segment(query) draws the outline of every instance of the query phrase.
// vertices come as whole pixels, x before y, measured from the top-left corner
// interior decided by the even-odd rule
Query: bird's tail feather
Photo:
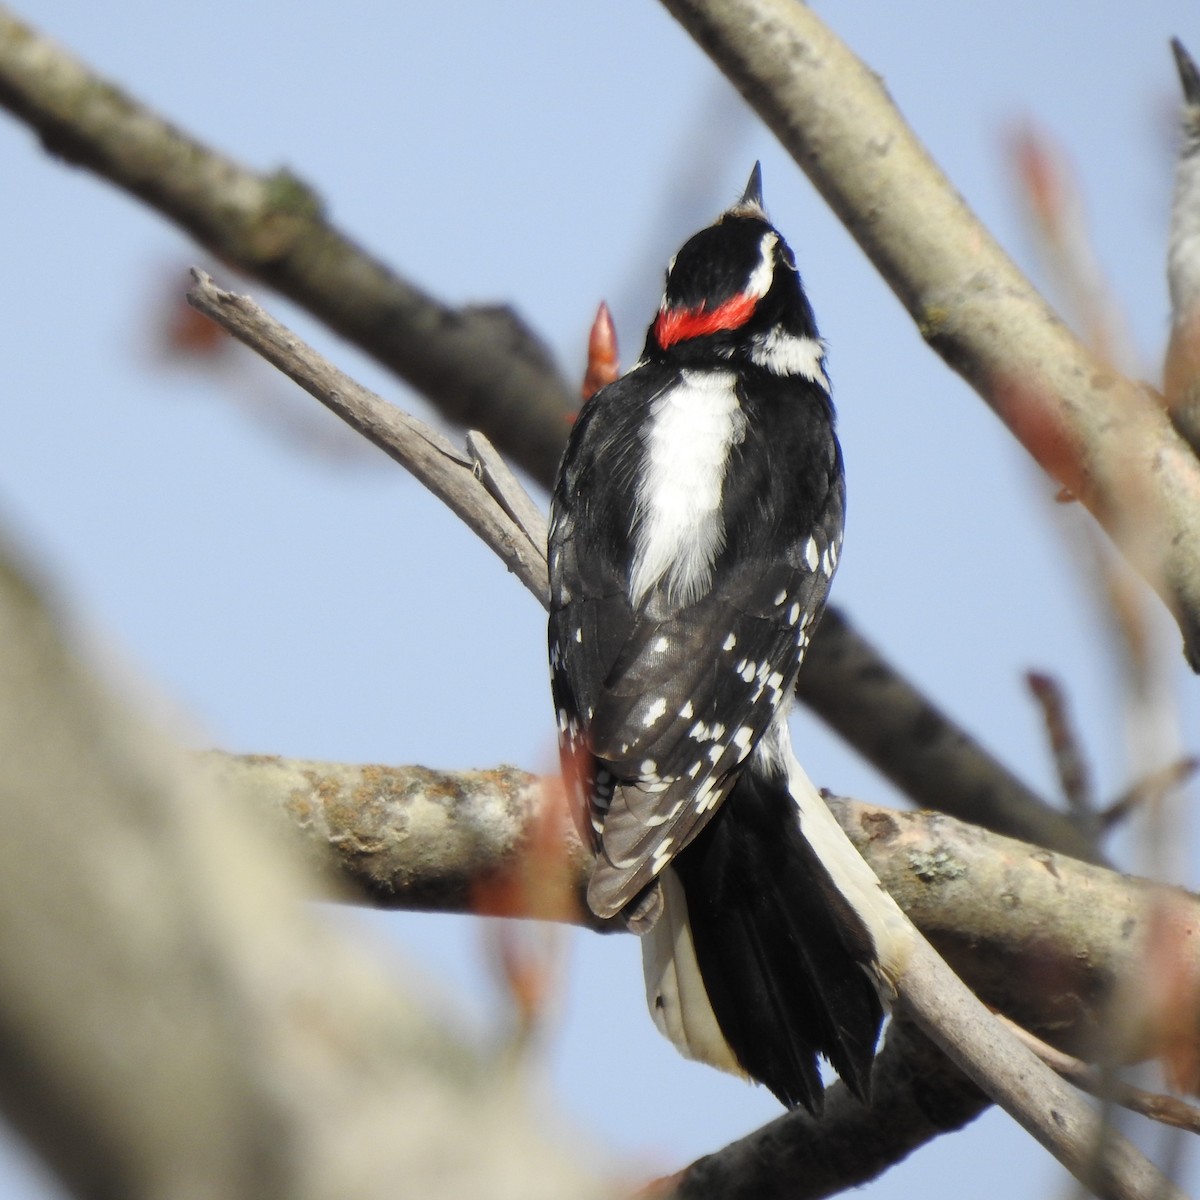
[[[700,1023],[693,1010],[707,1000],[731,1056],[744,1073],[766,1084],[785,1105],[819,1110],[824,1095],[816,1057],[823,1054],[857,1095],[865,1099],[883,1011],[878,989],[880,958],[894,957],[894,947],[876,944],[891,937],[871,910],[879,893],[884,910],[891,903],[824,806],[824,802],[795,763],[795,780],[789,767],[774,771],[747,769],[715,817],[672,865],[682,886],[678,894],[667,889],[668,922],[676,952],[684,929],[686,953],[663,965],[670,948],[661,932],[644,943],[648,985],[655,979],[678,987],[680,993],[658,997],[659,1009],[683,1011],[669,1037]],[[729,1068],[704,1046],[681,1047],[694,1056]],[[697,971],[704,987],[699,996],[694,977]],[[682,993],[690,970],[690,996]]]

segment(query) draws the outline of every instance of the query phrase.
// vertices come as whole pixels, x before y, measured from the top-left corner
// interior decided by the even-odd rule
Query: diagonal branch
[[[535,543],[511,512],[512,502],[502,503],[489,489],[485,475],[474,460],[428,426],[356,383],[246,297],[218,288],[206,273],[193,269],[196,284],[188,294],[188,302],[252,348],[408,470],[469,526],[501,559],[545,608],[548,600],[548,582],[543,533]],[[504,481],[510,497],[517,494],[520,486],[510,472]],[[527,515],[533,503],[525,497],[520,510]]]
[[[851,53],[808,6],[788,0],[662,0],[667,8],[721,68],[802,167],[903,303],[929,345],[976,389],[1040,465],[1083,501],[1125,555],[1158,591],[1178,621],[1190,659],[1200,668],[1200,464],[1147,391],[1115,373],[1083,346],[1056,316],[964,203],[902,118],[877,76]]]
[[[575,407],[541,340],[507,307],[454,309],[417,288],[370,254],[328,220],[313,189],[285,169],[258,175],[163,119],[0,7],[0,104],[34,129],[51,153],[111,181],[161,213],[226,262],[290,298],[398,374],[457,423],[509,431],[506,449],[515,461],[543,480],[553,472],[561,452],[566,413]]]

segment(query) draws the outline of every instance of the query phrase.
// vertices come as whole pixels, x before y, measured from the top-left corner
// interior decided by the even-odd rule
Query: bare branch
[[[473,430],[466,433],[466,447],[475,465],[476,472],[489,493],[524,533],[529,543],[529,554],[544,560],[546,556],[546,517],[485,435],[478,431]]]
[[[894,1020],[872,1070],[872,1104],[864,1107],[840,1081],[827,1091],[823,1118],[814,1118],[802,1109],[794,1111],[691,1165],[675,1183],[678,1200],[816,1200],[868,1182],[933,1138],[962,1128],[989,1105],[986,1096],[945,1058],[911,1023]]]
[[[545,608],[548,601],[548,579],[545,562],[544,518],[541,536],[535,541],[500,504],[475,473],[476,461],[426,425],[356,383],[282,326],[250,299],[218,288],[206,273],[194,269],[195,286],[188,294],[189,302],[257,352],[411,472],[469,526],[493,550]],[[532,506],[526,497],[525,515]]]
[[[808,6],[786,0],[662,0],[665,6],[700,44],[765,120],[857,240],[911,314],[926,341],[979,392],[1036,460],[1086,505],[1127,557],[1158,591],[1177,619],[1193,664],[1200,665],[1200,464],[1152,397],[1096,359],[1063,325],[971,212],[905,123],[877,77],[846,48]]]

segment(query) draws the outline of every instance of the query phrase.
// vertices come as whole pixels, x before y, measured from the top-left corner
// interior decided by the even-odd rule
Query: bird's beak
[[[756,207],[761,210],[763,209],[761,162],[756,162],[744,192],[737,207]]]

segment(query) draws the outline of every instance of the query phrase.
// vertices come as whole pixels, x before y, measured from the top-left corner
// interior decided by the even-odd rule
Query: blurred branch
[[[1175,432],[1162,409],[1145,391],[1099,362],[1064,326],[966,206],[905,123],[877,76],[858,60],[807,6],[787,0],[662,0],[674,15],[752,104],[824,196],[911,314],[926,341],[979,392],[1042,467],[1085,504],[1127,557],[1158,591],[1178,621],[1192,664],[1200,666],[1200,463]]]
[[[371,959],[304,906],[313,888],[262,815],[239,810],[224,789],[105,694],[67,645],[38,593],[0,545],[0,1075],[0,1106],[74,1193],[82,1196],[150,1200],[171,1196],[304,1200],[394,1198],[397,1178],[414,1194],[437,1198],[599,1196],[602,1190],[572,1163],[568,1147],[547,1140],[524,1101],[517,1077],[470,1049],[448,1024],[417,1007]]]
[[[998,1017],[1053,1070],[1077,1087],[1098,1098],[1121,1106],[1157,1122],[1194,1133],[1200,1133],[1200,1109],[1178,1098],[1141,1089],[1097,1071],[1085,1063],[1056,1049],[1005,1017]]]
[[[844,829],[910,918],[987,1003],[1066,1051],[1082,1056],[1097,1051],[1110,999],[1120,981],[1141,977],[1148,908],[1161,893],[1175,896],[1200,932],[1200,899],[1027,845],[935,813],[905,813],[841,799],[828,801]],[[225,783],[253,810],[278,814],[300,837],[308,858],[332,883],[350,886],[355,896],[377,907],[454,912],[478,911],[479,883],[522,870],[538,813],[561,804],[561,784],[508,767],[476,772],[442,772],[420,767],[342,764],[211,752],[207,757]],[[575,906],[516,895],[512,906],[489,905],[491,914],[589,923],[592,928],[619,930],[622,926],[597,922]],[[581,892],[590,861],[571,828],[564,827],[558,849]]]
[[[1030,671],[1026,673],[1027,686],[1042,711],[1043,722],[1062,792],[1075,821],[1082,830],[1093,830],[1098,826],[1093,788],[1084,749],[1072,722],[1066,693],[1057,679],[1042,672]]]
[[[453,308],[426,294],[366,252],[327,219],[321,200],[308,185],[284,168],[264,176],[249,170],[169,123],[0,7],[0,104],[34,129],[53,155],[107,179],[168,218],[227,263],[292,299],[403,378],[453,421],[498,433],[510,457],[542,480],[550,477],[557,464],[566,430],[565,417],[576,406],[556,372],[547,349],[510,308]]]
[[[1171,301],[1171,332],[1164,367],[1164,391],[1170,415],[1180,433],[1200,456],[1200,70],[1177,37],[1171,42],[1182,91],[1179,144],[1168,246],[1167,274]]]

